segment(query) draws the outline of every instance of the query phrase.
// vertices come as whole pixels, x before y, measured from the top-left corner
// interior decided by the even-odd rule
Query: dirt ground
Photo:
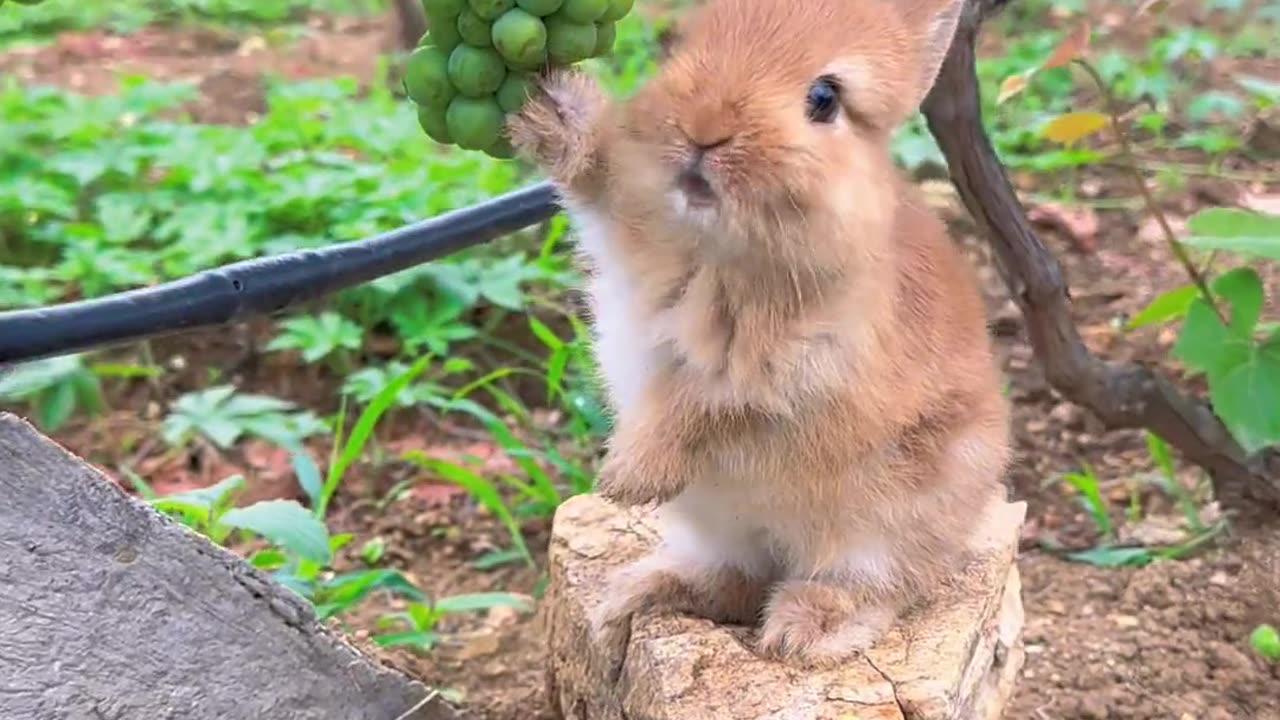
[[[1197,557],[1134,569],[1102,569],[1062,560],[1044,546],[1088,547],[1096,537],[1085,512],[1056,478],[1089,462],[1103,479],[1118,523],[1130,498],[1130,479],[1152,470],[1143,435],[1134,431],[1107,432],[1094,418],[1055,395],[1034,362],[1021,320],[970,222],[958,208],[945,211],[969,254],[980,268],[1000,357],[1011,383],[1018,457],[1007,478],[1011,496],[1030,504],[1020,563],[1025,583],[1027,661],[1008,718],[1019,720],[1075,719],[1160,720],[1280,719],[1280,668],[1267,666],[1249,651],[1246,637],[1257,622],[1280,620],[1280,525],[1248,522]],[[394,36],[388,21],[317,20],[301,42],[155,29],[122,39],[91,33],[69,34],[50,47],[0,55],[0,73],[91,91],[109,91],[116,71],[141,71],[158,78],[196,80],[205,94],[192,112],[206,122],[241,122],[262,111],[261,76],[265,70],[296,78],[344,73],[372,81],[376,55],[390,48]],[[536,572],[513,566],[485,573],[470,566],[474,558],[504,543],[504,530],[456,491],[420,477],[410,468],[392,465],[379,469],[359,468],[338,500],[338,529],[387,539],[387,560],[436,595],[491,589],[534,593],[540,578]],[[1088,211],[1078,216],[1032,206],[1046,240],[1061,259],[1071,285],[1077,323],[1092,350],[1109,358],[1157,362],[1166,357],[1175,335],[1167,329],[1125,333],[1116,322],[1140,310],[1156,293],[1183,283],[1152,225],[1133,211]],[[388,661],[454,693],[491,720],[528,720],[551,716],[542,695],[542,641],[537,617],[496,610],[483,617],[455,616],[444,620],[445,642],[430,654],[389,651]],[[286,458],[255,444],[230,457],[199,449],[198,457],[172,458],[150,439],[157,421],[156,397],[133,395],[102,419],[74,425],[58,436],[70,448],[109,469],[124,459],[155,477],[174,475],[171,486],[217,480],[228,468],[247,472],[262,495],[295,494]],[[1280,198],[1280,187],[1205,181],[1170,199],[1166,209],[1176,222],[1206,203]],[[238,371],[247,386],[294,398],[335,397],[324,381],[269,363],[250,363]],[[158,344],[160,358],[200,353],[211,362],[234,362],[238,345],[224,333],[199,333]],[[382,435],[391,447],[422,447],[466,442],[420,419],[397,420]],[[1086,175],[1082,180],[1096,197],[1132,197],[1124,177]],[[1167,499],[1147,488],[1137,491],[1150,525],[1177,515]],[[394,482],[405,478],[421,480],[407,501],[379,509],[377,501]],[[548,529],[544,521],[526,526],[530,546],[542,553]],[[348,621],[355,635],[368,635],[361,622],[386,607],[370,607]],[[114,437],[136,436],[125,459]],[[939,205],[953,202],[939,185]],[[1199,474],[1188,468],[1184,479],[1194,484]]]

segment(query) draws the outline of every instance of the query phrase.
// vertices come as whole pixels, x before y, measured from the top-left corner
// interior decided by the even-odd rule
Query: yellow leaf
[[[1167,8],[1168,4],[1167,0],[1144,0],[1136,10],[1133,15],[1135,19],[1140,16],[1149,12],[1161,12]]]
[[[1031,72],[1008,76],[1002,83],[996,101],[998,105],[1021,92],[1028,84]]]
[[[1043,65],[1041,69],[1050,69],[1063,66],[1083,55],[1088,46],[1090,38],[1090,25],[1086,19],[1067,37],[1059,44],[1050,57]]]
[[[1072,144],[1087,136],[1096,132],[1107,126],[1109,120],[1105,115],[1094,112],[1074,112],[1059,116],[1046,125],[1041,131],[1042,135],[1053,141],[1068,145]]]

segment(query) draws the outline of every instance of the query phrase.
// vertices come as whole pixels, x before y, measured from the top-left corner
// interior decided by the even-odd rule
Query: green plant
[[[423,650],[430,650],[439,642],[440,637],[435,628],[439,621],[448,614],[487,610],[497,607],[508,607],[527,612],[531,607],[526,599],[518,595],[507,593],[496,592],[463,594],[441,598],[432,603],[418,602],[409,604],[405,611],[382,616],[376,624],[381,631],[398,626],[404,629],[394,632],[383,632],[372,636],[373,641],[382,647],[405,646]]]
[[[269,350],[299,350],[305,363],[314,363],[330,357],[336,357],[335,366],[341,370],[350,367],[350,353],[360,350],[364,333],[362,328],[350,320],[334,312],[325,312],[315,316],[302,316],[284,320],[281,324],[281,332],[265,348]]]
[[[244,488],[244,478],[236,474],[208,488],[156,497],[136,475],[132,481],[155,508],[177,519],[217,544],[224,545],[236,534],[264,538],[271,546],[254,552],[248,559],[257,568],[271,572],[276,580],[313,604],[318,618],[323,619],[345,612],[379,589],[417,600],[424,596],[396,570],[378,569],[336,574],[327,571],[336,552],[352,540],[352,535],[330,535],[323,522],[293,500],[266,500],[243,507],[233,507],[237,493]]]
[[[1271,661],[1280,661],[1280,634],[1274,626],[1267,624],[1263,624],[1256,627],[1250,636],[1250,644],[1259,655]]]
[[[274,397],[239,393],[232,385],[220,385],[203,390],[187,393],[175,401],[163,424],[163,437],[170,445],[181,446],[197,435],[205,437],[221,448],[230,448],[243,435],[255,435],[284,446],[294,445],[299,439],[327,431],[327,425],[311,411],[298,411],[292,403]]]
[[[1108,505],[1101,492],[1099,479],[1091,467],[1086,463],[1083,472],[1072,472],[1064,474],[1064,481],[1080,493],[1080,502],[1085,507],[1105,542],[1114,539],[1114,529],[1108,511]]]
[[[52,432],[61,428],[79,408],[90,415],[100,413],[105,406],[101,385],[98,376],[91,367],[86,366],[82,355],[67,355],[24,364],[0,376],[0,401],[24,403],[34,410],[38,423],[47,431]]]
[[[1280,260],[1280,217],[1232,208],[1212,208],[1198,212],[1186,223],[1190,236],[1179,239],[1149,188],[1119,97],[1103,70],[1085,57],[1090,37],[1089,24],[1083,23],[1043,62],[1005,80],[1002,100],[1021,92],[1039,72],[1080,67],[1102,95],[1103,112],[1073,111],[1058,115],[1045,124],[1041,133],[1053,141],[1069,146],[1109,128],[1118,147],[1112,157],[1131,178],[1149,213],[1157,223],[1167,247],[1189,279],[1187,285],[1159,296],[1130,322],[1130,327],[1182,320],[1182,328],[1172,354],[1192,372],[1206,377],[1213,410],[1247,453],[1280,443],[1280,329],[1260,321],[1265,299],[1261,278],[1252,267],[1239,267],[1216,274],[1213,263],[1219,253],[1230,253],[1251,260]],[[1217,52],[1216,41],[1195,29],[1185,28],[1157,42],[1154,51],[1165,64],[1191,57],[1210,58]],[[1234,95],[1217,94],[1211,98],[1202,95],[1193,114],[1209,115],[1210,105],[1219,114],[1244,105]],[[1193,251],[1210,251],[1204,262],[1192,257]]]

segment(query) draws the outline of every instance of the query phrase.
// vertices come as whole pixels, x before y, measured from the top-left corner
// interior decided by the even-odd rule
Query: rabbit
[[[619,572],[592,620],[598,630],[620,627],[638,612],[676,612],[756,627],[755,650],[764,657],[815,668],[837,665],[875,645],[904,613],[963,567],[970,538],[989,503],[1004,499],[1003,474],[1009,461],[1008,411],[973,269],[913,187],[896,171],[889,149],[890,133],[916,111],[936,77],[962,13],[965,0],[708,0],[685,21],[656,75],[627,100],[610,100],[589,75],[568,68],[545,71],[506,128],[514,147],[550,177],[574,226],[585,271],[596,352],[615,423],[597,481],[598,494],[623,506],[656,505],[663,539],[657,548]]]

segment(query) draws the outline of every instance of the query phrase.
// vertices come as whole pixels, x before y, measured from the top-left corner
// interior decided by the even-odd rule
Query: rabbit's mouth
[[[707,174],[707,169],[704,164],[704,152],[698,151],[677,171],[672,188],[668,194],[669,201],[676,217],[700,226],[712,225],[719,215],[720,196]]]

